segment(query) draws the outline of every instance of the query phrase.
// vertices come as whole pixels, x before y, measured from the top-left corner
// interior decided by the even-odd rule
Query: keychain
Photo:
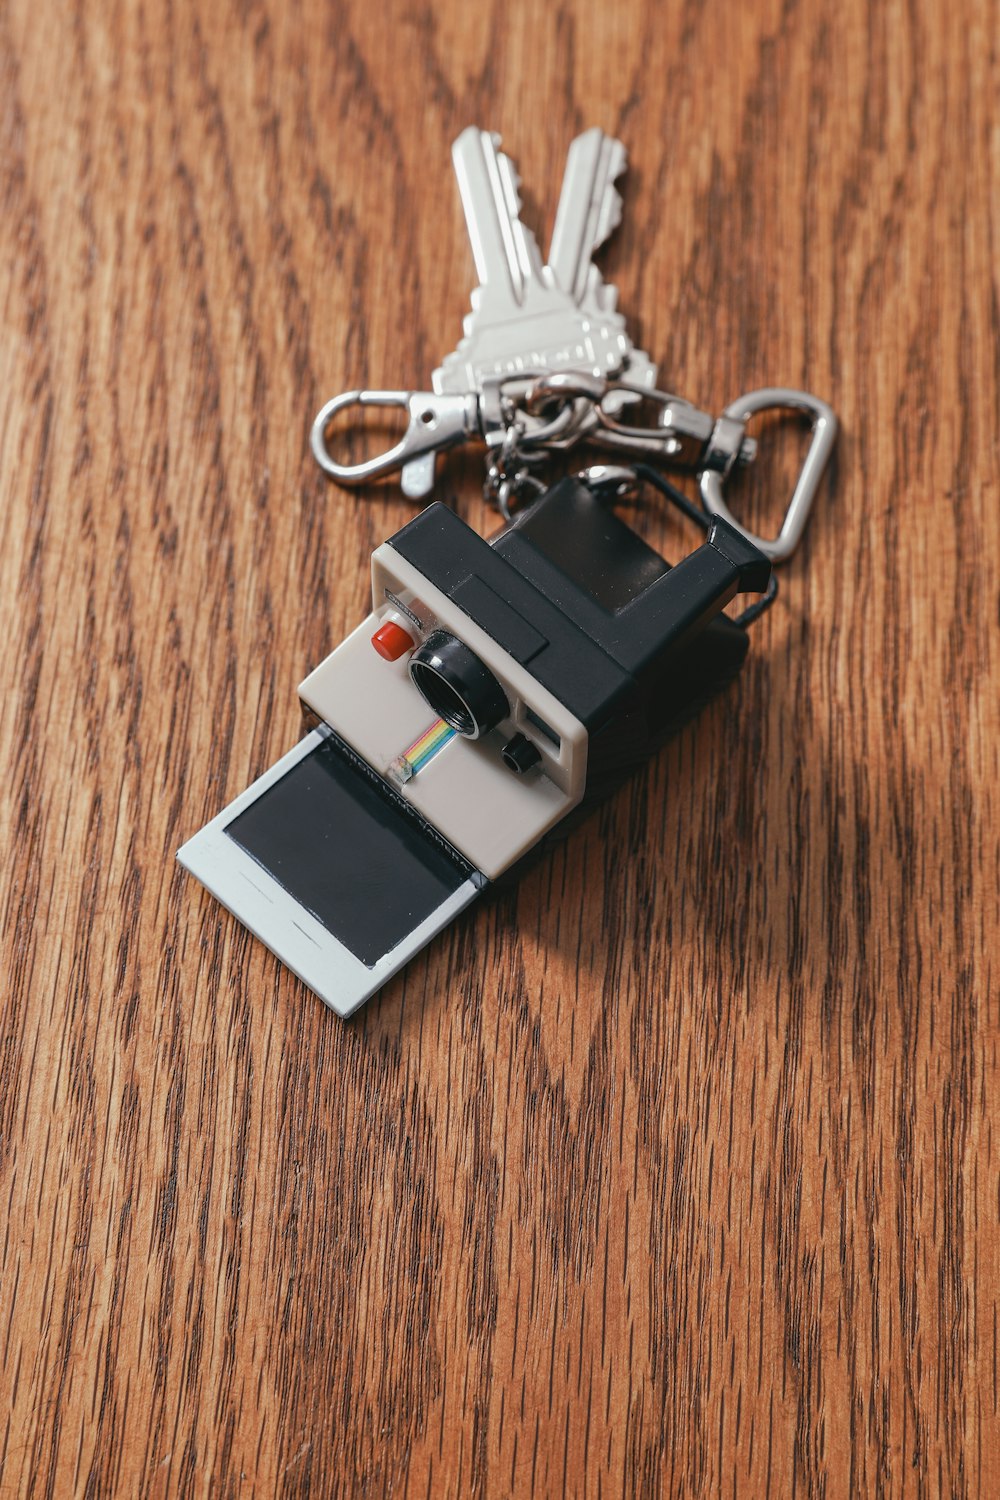
[[[348,486],[399,470],[404,493],[422,499],[433,487],[437,455],[471,440],[486,447],[485,492],[506,523],[487,541],[439,501],[431,504],[372,554],[372,613],[298,688],[307,730],[304,739],[178,851],[180,862],[341,1016],[351,1014],[486,888],[605,796],[736,675],[748,651],[748,628],[776,595],[773,565],[789,558],[799,541],[837,433],[830,406],[808,393],[778,387],[750,392],[716,418],[656,386],[656,366],[629,338],[613,286],[605,284],[591,258],[620,220],[624,147],[593,128],[570,147],[547,266],[520,218],[517,175],[494,135],[469,127],[452,150],[479,281],[461,342],[433,374],[431,392],[350,390],[324,405],[312,429],[312,451],[329,476]],[[811,422],[812,441],[777,537],[763,539],[738,526],[724,501],[725,482],[735,469],[758,461],[746,422],[757,412],[788,408]],[[649,484],[705,532],[702,544],[672,567],[614,512],[642,484]],[[409,419],[401,442],[372,460],[346,465],[331,455],[331,434],[355,408],[401,406]],[[616,458],[549,485],[540,475],[547,458],[584,444],[605,449]],[[698,473],[701,508],[669,481],[663,467]],[[760,597],[733,619],[722,610],[742,592]]]

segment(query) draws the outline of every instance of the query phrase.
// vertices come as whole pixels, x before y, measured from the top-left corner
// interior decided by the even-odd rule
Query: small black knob
[[[522,733],[518,733],[502,747],[501,756],[506,766],[517,774],[521,774],[540,762],[542,756],[536,746]]]

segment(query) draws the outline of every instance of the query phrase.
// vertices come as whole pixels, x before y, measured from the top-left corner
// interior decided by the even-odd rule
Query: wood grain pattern
[[[0,9],[1,603],[3,628],[3,975],[0,1068],[0,1494],[7,1496],[991,1496],[1000,1493],[997,1318],[1000,1293],[998,782],[1000,19],[996,3],[832,3],[456,5],[11,0]],[[604,259],[633,327],[671,385],[713,407],[760,383],[805,384],[830,398],[845,424],[832,479],[738,685],[521,887],[475,910],[349,1025],[328,1014],[173,863],[174,848],[297,738],[296,683],[363,614],[369,551],[413,512],[391,484],[358,501],[326,486],[307,455],[308,424],[323,397],[355,384],[420,387],[459,331],[472,275],[447,149],[469,121],[499,128],[521,166],[529,214],[546,236],[567,141],[590,122],[620,133],[631,152],[624,225]],[[439,492],[484,528],[475,458],[449,460]],[[746,493],[747,516],[778,512],[778,481]],[[681,535],[653,509],[648,535],[676,553]]]

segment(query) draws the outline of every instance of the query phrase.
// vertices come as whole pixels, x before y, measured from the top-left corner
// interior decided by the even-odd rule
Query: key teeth
[[[605,146],[608,163],[608,169],[606,175],[609,181],[617,181],[627,169],[628,163],[627,151],[623,143],[616,138],[605,137]]]
[[[479,131],[480,136],[490,141],[495,152],[498,166],[507,186],[508,193],[514,213],[519,215],[523,205],[520,193],[521,179],[513,159],[501,149],[502,139],[500,133],[491,131]]]
[[[520,192],[521,178],[512,160],[506,153],[498,152],[498,165],[506,180],[509,197],[514,214],[519,216],[523,205]]]
[[[503,152],[498,152],[498,165],[505,182],[506,192],[511,208],[515,234],[520,233],[533,269],[533,275],[540,280],[544,269],[540,249],[534,232],[521,219],[522,200],[520,192],[521,179],[511,158]]]
[[[598,308],[602,315],[609,316],[616,313],[618,300],[618,290],[615,284],[604,280],[598,268],[592,264],[588,272],[588,283],[581,303],[581,307],[590,302]]]
[[[613,190],[608,196],[595,229],[594,252],[604,245],[621,222],[623,210],[623,203],[622,196],[617,190]]]
[[[604,245],[622,221],[623,203],[621,193],[613,187],[606,196],[595,231],[595,238],[592,253]],[[610,184],[616,182],[627,169],[627,153],[624,144],[615,138],[605,138],[605,147],[607,166],[605,177]]]

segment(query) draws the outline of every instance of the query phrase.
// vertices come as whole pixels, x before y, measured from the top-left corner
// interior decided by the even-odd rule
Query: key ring
[[[511,501],[529,488],[537,496],[545,491],[546,485],[529,471],[528,464],[539,461],[541,454],[527,454],[523,448],[524,431],[522,422],[515,419],[510,422],[499,446],[499,452],[488,466],[483,488],[484,499],[495,506],[505,521],[509,522],[512,518]],[[511,466],[519,463],[512,473]]]

